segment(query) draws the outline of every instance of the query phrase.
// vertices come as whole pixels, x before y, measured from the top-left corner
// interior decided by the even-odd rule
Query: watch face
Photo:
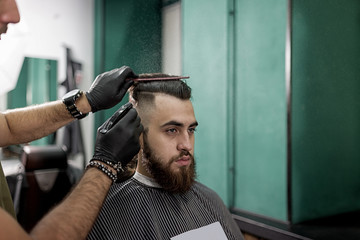
[[[72,98],[76,96],[80,91],[79,89],[75,89],[65,94],[62,99]]]

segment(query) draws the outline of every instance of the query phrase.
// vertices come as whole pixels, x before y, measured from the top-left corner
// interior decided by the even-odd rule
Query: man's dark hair
[[[131,94],[133,99],[137,102],[142,102],[142,100],[148,101],[152,101],[154,98],[154,93],[162,93],[170,95],[183,100],[187,100],[191,98],[191,89],[186,83],[181,80],[158,80],[156,81],[143,81],[135,82],[131,90]],[[148,78],[151,77],[153,78],[170,76],[163,74],[147,74],[143,76]],[[140,78],[142,77],[140,74]]]

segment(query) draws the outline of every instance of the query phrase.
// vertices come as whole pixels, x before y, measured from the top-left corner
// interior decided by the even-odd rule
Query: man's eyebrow
[[[160,127],[172,126],[176,126],[183,127],[184,125],[185,124],[175,121],[171,121],[167,122]],[[190,124],[190,127],[198,126],[198,122],[196,120],[194,123]]]
[[[196,120],[194,123],[190,124],[190,127],[194,127],[198,126],[198,122]]]

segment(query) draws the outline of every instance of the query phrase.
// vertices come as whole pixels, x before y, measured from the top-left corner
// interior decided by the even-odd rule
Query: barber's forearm
[[[60,100],[55,102],[47,103],[39,105],[26,107],[24,108],[11,110],[5,113],[6,120],[9,129],[10,135],[7,139],[9,144],[17,144],[29,142],[40,138],[46,136],[55,131],[62,126],[72,121],[71,116],[67,113],[63,103]]]
[[[65,200],[38,223],[31,233],[32,237],[39,240],[44,239],[49,239],[49,235],[51,239],[61,239],[72,240],[85,239],[93,224],[100,210],[104,200],[113,181],[107,177],[104,173],[94,168],[90,168],[86,172],[78,184],[69,196]]]
[[[61,100],[34,106],[11,110],[4,113],[5,121],[8,128],[3,130],[4,135],[0,141],[0,146],[5,146],[7,145],[24,143],[32,141],[48,135],[52,133],[58,129],[74,120],[67,110],[64,104],[63,104]],[[82,96],[77,102],[78,109],[85,114],[91,111],[91,108],[87,101],[86,97]],[[5,134],[7,130],[9,134]]]

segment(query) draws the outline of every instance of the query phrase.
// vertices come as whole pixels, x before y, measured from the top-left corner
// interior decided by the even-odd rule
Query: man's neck
[[[143,175],[144,175],[150,178],[154,178],[153,177],[145,168],[142,163],[142,158],[144,157],[143,154],[142,150],[141,150],[138,155],[138,162],[136,170],[136,172],[138,172]]]
[[[141,174],[150,178],[154,178],[153,177],[144,167],[141,163],[142,162],[138,162],[137,169],[136,167],[136,172],[140,173]]]

